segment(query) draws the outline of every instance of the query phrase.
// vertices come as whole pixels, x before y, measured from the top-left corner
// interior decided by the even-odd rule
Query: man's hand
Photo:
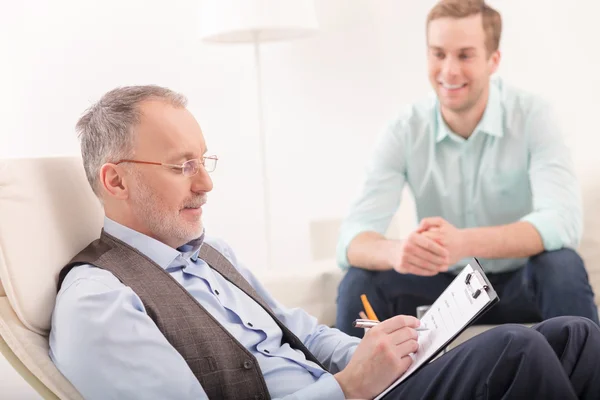
[[[395,271],[405,274],[412,274],[424,276],[433,276],[440,272],[447,271],[450,264],[449,259],[449,252],[444,246],[438,243],[433,239],[416,231],[412,233],[404,241],[396,241],[391,248],[389,259],[390,264]]]
[[[417,332],[414,328],[418,327],[420,323],[416,317],[399,315],[384,321],[368,330],[345,369],[334,376],[342,389],[346,398],[372,399],[384,390],[407,370],[414,360],[408,355],[418,350]]]
[[[455,227],[441,217],[430,217],[422,220],[416,232],[418,232],[442,246],[449,252],[449,265],[453,265],[462,259],[468,256],[463,231]]]

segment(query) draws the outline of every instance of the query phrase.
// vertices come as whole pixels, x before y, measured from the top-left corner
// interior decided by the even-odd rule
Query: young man
[[[202,209],[213,186],[209,173],[216,167],[216,157],[208,155],[201,128],[185,106],[186,98],[169,90],[153,86],[119,88],[108,93],[81,118],[77,126],[81,138],[83,162],[90,185],[103,203],[106,216],[101,237],[76,255],[61,272],[50,337],[50,355],[54,363],[86,399],[314,399],[373,398],[405,372],[412,362],[410,354],[418,350],[417,334],[418,320],[410,316],[394,316],[371,329],[362,341],[321,324],[301,310],[282,307],[265,290],[250,271],[241,266],[229,245],[204,235]],[[585,318],[555,318],[531,329],[506,325],[481,335],[428,365],[392,392],[388,399],[534,398],[557,399],[596,398],[600,390],[600,369],[593,366],[600,351],[600,329]]]
[[[563,315],[585,316],[598,324],[598,313],[583,261],[576,252],[582,229],[582,213],[579,189],[568,151],[549,107],[538,98],[508,86],[499,79],[490,79],[500,63],[501,16],[480,0],[446,0],[434,6],[427,17],[427,34],[429,79],[437,96],[413,105],[396,120],[380,139],[368,169],[364,188],[343,224],[338,244],[338,263],[348,270],[339,287],[337,327],[349,334],[361,336],[363,332],[349,325],[362,308],[360,295],[365,292],[380,320],[399,314],[414,315],[417,306],[432,304],[447,286],[469,257],[478,257],[502,300],[478,323],[497,324],[508,322],[526,323]],[[383,235],[397,209],[405,183],[414,195],[420,226],[403,241],[387,240]]]

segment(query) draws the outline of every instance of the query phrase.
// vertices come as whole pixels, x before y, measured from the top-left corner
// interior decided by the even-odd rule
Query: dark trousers
[[[562,249],[557,251],[545,252],[530,258],[526,265],[515,271],[496,274],[487,274],[500,299],[498,303],[476,321],[476,324],[528,323],[535,323],[552,317],[568,315],[586,317],[598,324],[598,310],[594,302],[594,296],[583,261],[575,251],[568,249]],[[388,271],[371,271],[350,267],[339,285],[338,293],[336,327],[349,335],[362,337],[365,330],[352,327],[352,322],[363,308],[360,295],[365,293],[379,319],[383,320],[399,314],[415,315],[417,306],[432,304],[452,281],[456,276],[445,272],[432,277],[425,277]]]
[[[478,335],[425,366],[385,396],[385,399],[540,399],[546,400],[557,399],[563,400],[576,399],[600,399],[600,370],[598,360],[600,353],[600,328],[589,319],[578,317],[557,317],[543,322],[531,328],[512,324],[502,325]]]

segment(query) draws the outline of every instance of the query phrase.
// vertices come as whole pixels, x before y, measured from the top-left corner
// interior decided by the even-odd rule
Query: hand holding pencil
[[[334,375],[347,398],[373,398],[380,393],[394,380],[403,374],[413,362],[412,354],[418,350],[418,334],[416,330],[421,322],[413,316],[398,315],[381,322],[377,320],[357,320],[373,324],[369,331],[360,342],[346,368]],[[368,317],[367,311],[363,316]]]

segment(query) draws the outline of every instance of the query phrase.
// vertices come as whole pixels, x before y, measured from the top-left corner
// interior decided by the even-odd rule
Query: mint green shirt
[[[506,85],[500,78],[491,80],[487,107],[480,122],[469,139],[464,139],[452,132],[442,119],[437,98],[432,97],[413,105],[396,119],[379,139],[367,168],[362,192],[352,205],[349,213],[342,225],[337,248],[338,263],[343,268],[348,267],[347,248],[352,239],[361,232],[372,231],[384,234],[400,203],[403,188],[406,183],[414,196],[418,221],[427,217],[440,216],[458,228],[496,226],[525,220],[535,227],[541,236],[545,250],[551,251],[566,247],[576,248],[580,240],[582,231],[582,211],[580,189],[573,170],[571,158],[551,108],[537,97]],[[487,272],[500,272],[513,270],[523,265],[528,259],[479,259]],[[466,259],[454,265],[454,270],[466,264]]]

